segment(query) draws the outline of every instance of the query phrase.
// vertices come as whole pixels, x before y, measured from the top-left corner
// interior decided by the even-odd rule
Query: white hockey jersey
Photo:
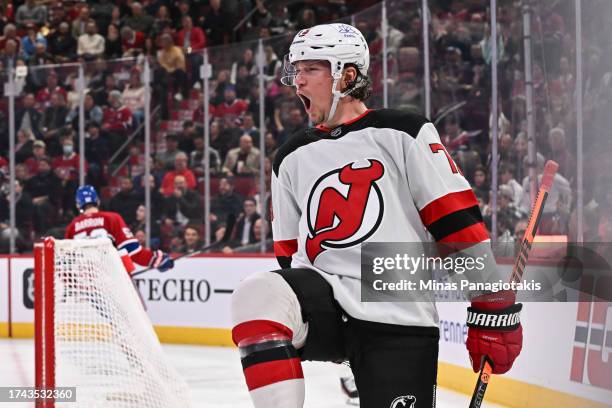
[[[275,158],[272,177],[272,221],[275,252],[282,267],[308,267],[321,274],[333,288],[334,296],[346,313],[357,319],[386,323],[416,326],[437,326],[438,320],[434,302],[361,302],[360,257],[360,244],[364,242],[481,242],[489,238],[475,197],[468,183],[441,143],[434,125],[423,117],[394,110],[367,110],[359,117],[332,130],[320,127],[307,129],[295,135],[280,148]]]

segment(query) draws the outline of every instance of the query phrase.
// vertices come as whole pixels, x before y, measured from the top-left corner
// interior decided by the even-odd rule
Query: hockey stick
[[[196,251],[190,252],[185,253],[173,259],[173,262],[183,258],[193,256],[205,252],[209,250],[214,249],[223,244],[227,243],[227,242],[231,236],[232,231],[236,222],[236,218],[234,214],[230,213],[227,218],[226,222],[225,231],[223,236],[221,240],[206,246],[202,247]],[[158,268],[154,267],[148,267],[148,268],[135,272],[131,274],[131,278]]]
[[[544,205],[551,187],[553,183],[555,175],[559,166],[556,162],[549,160],[545,166],[540,186],[535,203],[532,209],[527,227],[520,245],[519,252],[515,262],[510,281],[517,283],[521,281],[527,261],[529,252],[533,242],[543,213]],[[470,403],[469,408],[480,408],[483,401],[485,392],[493,370],[492,363],[486,356],[481,367],[480,373]]]

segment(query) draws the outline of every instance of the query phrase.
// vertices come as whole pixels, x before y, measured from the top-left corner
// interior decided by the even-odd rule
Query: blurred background
[[[320,23],[343,22],[358,26],[370,44],[373,91],[369,107],[409,110],[428,116],[436,125],[444,144],[473,187],[493,240],[511,242],[522,235],[545,160],[555,160],[561,165],[544,212],[540,234],[578,242],[609,241],[612,234],[612,127],[612,2],[603,0],[386,0],[333,0],[271,1],[259,0],[129,1],[4,1],[0,1],[0,232],[0,252],[29,253],[35,240],[48,235],[62,237],[66,226],[76,214],[74,192],[81,183],[95,185],[102,199],[102,208],[120,213],[142,244],[172,252],[188,252],[227,238],[212,250],[227,253],[272,251],[269,217],[271,164],[278,147],[309,122],[292,88],[281,86],[282,60],[296,31]]]

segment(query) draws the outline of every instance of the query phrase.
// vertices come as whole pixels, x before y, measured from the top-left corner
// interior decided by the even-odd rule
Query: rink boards
[[[494,377],[487,392],[487,400],[518,407],[584,407],[611,406],[612,400],[612,303],[530,303],[525,306],[522,316],[524,328],[524,349],[509,374]],[[164,342],[231,346],[229,305],[231,292],[240,280],[252,273],[279,268],[274,257],[249,255],[237,257],[211,256],[180,259],[173,270],[166,273],[151,271],[136,278],[135,282],[160,339]],[[33,258],[26,256],[0,257],[0,337],[33,337]],[[438,380],[441,386],[471,394],[475,379],[464,344],[467,333],[465,304],[456,303],[438,303],[441,341],[439,373]],[[546,264],[533,267],[535,274],[538,268],[545,269]]]

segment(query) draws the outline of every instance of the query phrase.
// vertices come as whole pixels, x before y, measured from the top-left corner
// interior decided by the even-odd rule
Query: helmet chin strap
[[[336,89],[337,85],[341,78],[341,74],[337,76],[334,76],[334,80],[332,84],[332,90],[333,98],[331,107],[327,117],[327,122],[330,123],[334,116],[336,112],[337,106],[341,98],[346,96],[354,89],[350,89],[344,92],[341,92]]]

